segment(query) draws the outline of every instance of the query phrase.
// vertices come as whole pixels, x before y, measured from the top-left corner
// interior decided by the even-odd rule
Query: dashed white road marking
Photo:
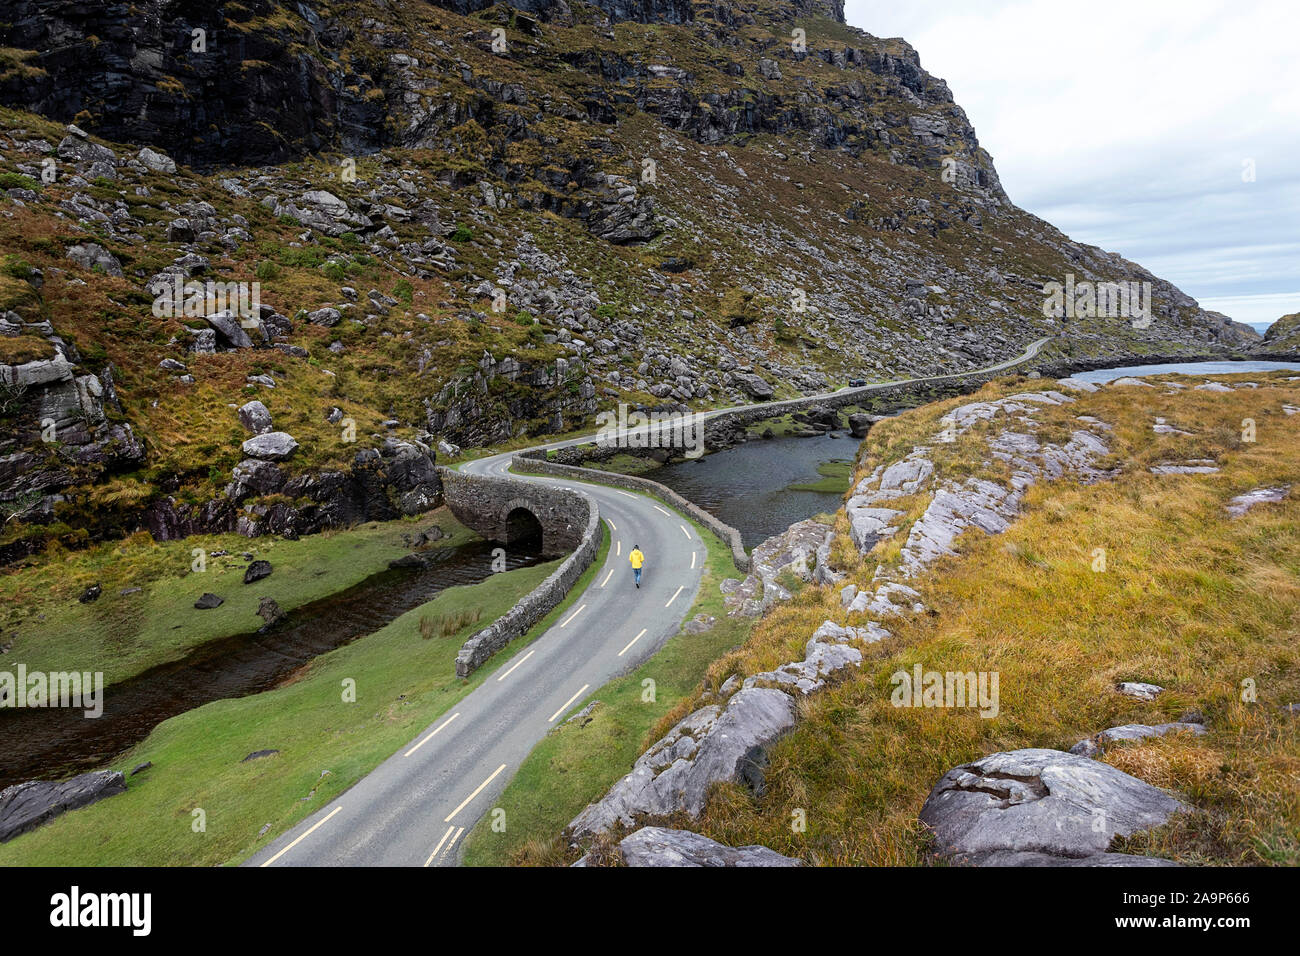
[[[418,743],[409,750],[402,755],[408,757],[421,747],[425,743],[437,734],[458,717],[461,713],[457,712],[449,717],[441,724]]]
[[[658,511],[665,515],[671,516],[671,513],[667,510],[657,505],[652,506]]]
[[[619,653],[618,656],[623,656],[647,631],[647,629],[642,629],[638,635],[631,640]]]
[[[610,528],[612,532],[617,532],[617,528],[613,521],[606,516],[606,521]]]
[[[616,556],[621,556],[621,540],[616,543]]]
[[[631,498],[635,498],[636,495],[623,491],[616,489],[612,489],[618,494]]]
[[[424,865],[427,868],[438,854],[450,835],[456,830],[456,826],[449,826],[447,830],[434,848]]]
[[[268,860],[261,864],[261,867],[267,867],[273,864],[281,857],[330,819],[336,814],[342,810],[342,806],[336,806],[334,810]]]
[[[548,723],[553,722],[571,706],[588,688],[590,684],[585,684],[563,705],[549,718]]]
[[[692,538],[690,532],[685,525],[679,525],[679,526],[688,539]]]
[[[530,657],[535,653],[535,649],[531,650],[504,673],[500,675],[497,679],[498,682],[502,681],[512,673],[516,669],[520,666]]]
[[[684,589],[685,585],[679,587],[672,597],[668,601],[665,605],[666,608],[671,605]]]
[[[561,629],[565,627],[583,611],[587,605],[583,604],[560,625]]]
[[[604,580],[601,582],[600,587],[604,588],[614,573],[614,569],[610,567],[610,569]]]
[[[690,564],[691,569],[694,569],[696,565],[696,556],[697,558],[696,552],[693,551],[691,557],[691,566]]]
[[[453,818],[462,810],[505,769],[506,765],[503,763],[450,814],[444,820],[445,823],[450,823]]]

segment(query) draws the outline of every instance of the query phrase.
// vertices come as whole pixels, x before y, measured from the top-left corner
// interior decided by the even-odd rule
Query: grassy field
[[[181,541],[156,543],[147,533],[69,553],[53,545],[52,552],[0,573],[0,644],[11,643],[5,664],[24,663],[31,670],[102,670],[108,686],[175,658],[209,641],[256,630],[264,623],[256,614],[261,596],[270,596],[286,611],[353,586],[411,549],[403,540],[437,524],[446,534],[437,547],[455,546],[477,538],[444,508],[415,518],[372,523],[305,536],[296,541],[270,537],[251,539],[236,534],[192,536]],[[243,552],[272,563],[272,576],[245,586]],[[205,591],[219,594],[226,602],[216,609],[199,611],[192,606]],[[98,582],[103,594],[95,603],[79,604],[81,593]],[[208,553],[204,572],[194,571],[195,548]],[[218,550],[231,552],[225,557],[210,557]],[[119,592],[140,587],[138,594]]]
[[[486,818],[473,828],[466,840],[464,862],[472,867],[517,864],[548,865],[567,863],[572,858],[558,836],[571,819],[628,771],[641,752],[656,738],[655,730],[680,702],[692,695],[705,671],[717,657],[744,642],[753,621],[727,618],[718,585],[724,578],[737,576],[729,550],[709,532],[695,524],[694,529],[709,550],[698,597],[687,619],[702,613],[717,618],[714,628],[701,634],[679,633],[637,669],[604,685],[592,695],[597,702],[588,720],[563,723],[536,746],[497,802],[510,822],[504,832],[493,832]],[[655,702],[642,702],[642,680],[655,680]]]
[[[465,682],[454,677],[454,658],[464,639],[488,621],[498,617],[554,570],[555,562],[495,575],[477,586],[451,588],[375,633],[315,659],[298,677],[276,690],[245,698],[215,702],[164,722],[143,742],[111,765],[124,772],[148,760],[154,766],[129,779],[128,792],[72,813],[0,847],[0,865],[212,865],[238,862],[343,792],[477,686],[516,650],[543,633],[590,581],[608,548],[607,535],[599,556],[564,603]],[[279,754],[242,764],[248,753],[275,748]],[[356,703],[343,701],[345,681],[355,681]],[[203,810],[206,829],[197,833],[195,810]],[[468,622],[453,630],[442,625]]]
[[[944,560],[916,584],[930,612],[889,624],[895,637],[869,648],[863,667],[838,686],[803,702],[799,726],[771,749],[765,797],[758,799],[738,785],[718,786],[697,829],[732,846],[757,843],[822,864],[916,864],[928,861],[929,843],[916,815],[933,785],[948,769],[990,753],[1026,747],[1068,748],[1083,737],[1122,723],[1166,723],[1194,710],[1205,716],[1210,733],[1113,747],[1104,758],[1118,768],[1183,796],[1197,811],[1114,848],[1197,864],[1300,864],[1300,720],[1281,709],[1300,698],[1300,487],[1282,504],[1261,505],[1234,521],[1223,510],[1228,499],[1257,487],[1294,483],[1300,471],[1300,416],[1285,416],[1282,403],[1300,404],[1300,388],[1278,376],[1251,375],[1262,387],[1221,393],[1113,387],[1037,414],[1040,438],[1060,441],[1078,426],[1074,416],[1090,414],[1113,426],[1109,464],[1121,468],[1114,478],[1087,487],[1068,480],[1035,485],[1026,495],[1024,516],[1001,536],[965,535],[958,556]],[[849,624],[835,590],[810,587],[758,624],[747,646],[712,665],[704,686],[715,687],[731,673],[751,674],[798,657],[810,632],[827,618]],[[918,663],[928,670],[999,672],[1001,714],[983,720],[975,710],[895,708],[890,702],[890,674]],[[864,447],[859,474],[900,456],[938,431],[940,416],[965,398],[927,406],[876,426]],[[933,446],[945,474],[979,473],[990,466],[970,451],[985,438],[978,427],[952,446]],[[1153,476],[1151,463],[1215,457],[1223,470],[1208,476]],[[856,563],[842,539],[836,549],[862,586],[880,562],[896,560],[897,544]],[[1154,682],[1167,690],[1150,704],[1117,694],[1114,684],[1126,680]],[[989,386],[977,397],[991,398],[1043,385],[1023,380]],[[1165,437],[1151,431],[1155,415],[1194,435]],[[792,832],[792,812],[806,810],[807,832]],[[1258,441],[1242,440],[1245,419],[1255,421]],[[1105,571],[1093,571],[1097,547],[1107,550]],[[920,510],[902,502],[908,513],[900,538]]]

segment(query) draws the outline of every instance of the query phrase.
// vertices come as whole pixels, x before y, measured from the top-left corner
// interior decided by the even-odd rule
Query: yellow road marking
[[[404,756],[409,756],[421,747],[426,742],[438,733],[459,716],[459,712],[456,712],[423,739],[404,754]]]
[[[613,573],[614,573],[614,569],[611,567],[606,577],[602,582],[600,586],[601,588],[605,587]]]
[[[504,673],[497,678],[498,683],[507,677],[516,669],[525,662],[528,658],[532,656],[535,650],[531,650]]]
[[[617,528],[613,521],[607,517],[606,519],[605,519],[611,530],[612,531],[617,532]]]
[[[438,854],[443,845],[456,828],[450,825],[447,830],[437,844],[424,865],[427,868]]]
[[[450,853],[455,844],[464,832],[465,828],[463,827],[459,827],[447,846],[446,852]]]
[[[506,765],[503,763],[448,816],[444,820],[445,823],[450,823],[452,819],[480,793],[505,769]]]
[[[647,631],[647,629],[642,629],[640,633],[634,638],[619,652],[618,656],[623,656]]]
[[[589,684],[585,685],[577,692],[549,718],[548,723],[553,722],[588,689]]]
[[[336,814],[342,810],[342,806],[336,806],[335,809],[271,858],[263,863],[260,867],[267,867],[274,863],[282,856],[294,847],[321,826]]]

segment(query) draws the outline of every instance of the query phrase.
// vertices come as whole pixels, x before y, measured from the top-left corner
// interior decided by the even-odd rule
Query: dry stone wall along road
[[[516,478],[567,488],[592,500],[612,535],[608,554],[589,585],[544,634],[487,673],[483,683],[362,780],[248,859],[250,865],[453,865],[459,861],[464,833],[496,806],[495,801],[533,747],[551,729],[585,705],[595,691],[611,679],[638,666],[677,631],[699,588],[707,546],[682,516],[655,499],[623,489],[569,478],[516,474]],[[1034,357],[1047,339],[1033,343],[1021,356],[980,372],[871,386],[797,400],[800,406],[833,397],[838,401],[896,386],[991,375]],[[512,454],[502,454],[468,463],[461,470],[470,475],[507,476]],[[628,554],[638,544],[647,557],[641,588],[634,588]],[[590,435],[529,450],[543,451],[592,441]],[[783,414],[790,403],[770,403],[760,408],[771,415]],[[743,407],[699,413],[700,420],[749,408]]]
[[[677,631],[698,590],[707,548],[693,527],[657,501],[617,489],[585,485],[577,492],[593,499],[610,531],[611,545],[591,584],[544,634],[490,671],[482,684],[359,783],[249,859],[255,865],[445,865],[457,862],[464,833],[488,811],[534,745],[551,729],[585,705],[593,693],[611,679],[639,665]],[[635,588],[628,557],[633,544],[639,544],[647,559],[640,589]],[[474,463],[482,471],[506,467],[508,457]],[[574,488],[574,482],[532,478]]]

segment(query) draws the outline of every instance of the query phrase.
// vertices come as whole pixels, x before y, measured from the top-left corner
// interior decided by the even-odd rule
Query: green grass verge
[[[376,632],[316,659],[296,681],[260,695],[215,702],[162,723],[145,741],[110,766],[124,771],[149,760],[154,766],[129,780],[128,792],[59,818],[39,829],[0,846],[0,865],[207,865],[236,863],[338,796],[479,685],[516,651],[544,633],[591,581],[609,549],[607,532],[597,559],[556,609],[466,681],[454,677],[454,657],[466,637],[510,608],[555,569],[556,562],[494,575],[478,586],[450,588]],[[480,619],[447,637],[421,638],[420,618],[444,619],[479,609]],[[343,681],[355,680],[357,703],[343,703]],[[279,754],[242,764],[248,753],[278,748]],[[206,830],[194,832],[196,809],[204,810]]]
[[[262,596],[272,597],[285,612],[345,589],[386,568],[389,561],[411,550],[401,539],[436,524],[447,534],[438,547],[460,545],[478,537],[442,509],[421,516],[322,532],[294,541],[269,537],[251,539],[235,534],[193,536],[180,541],[156,543],[145,533],[77,552],[52,554],[37,561],[37,567],[16,568],[0,576],[0,630],[11,647],[5,663],[42,671],[80,670],[103,671],[106,685],[118,683],[156,665],[176,660],[203,643],[256,630],[264,623],[255,615]],[[272,562],[272,576],[248,586],[243,584],[243,552]],[[221,595],[226,602],[214,610],[196,611],[192,605],[205,591]],[[90,605],[77,602],[87,587],[97,583],[103,587],[102,597]],[[194,548],[208,553],[205,572],[193,571]],[[223,558],[209,556],[220,549],[232,552]],[[141,592],[123,595],[121,590],[139,587]]]
[[[496,805],[505,810],[506,830],[495,833],[487,816],[472,829],[465,842],[464,863],[474,866],[496,866],[528,862],[567,862],[558,835],[587,804],[597,799],[630,768],[649,743],[653,730],[679,703],[693,694],[711,662],[746,640],[753,621],[727,618],[718,585],[724,578],[737,576],[729,548],[696,522],[691,522],[709,552],[699,593],[687,619],[703,612],[718,619],[714,627],[703,634],[678,633],[637,669],[600,687],[591,697],[598,702],[588,720],[562,724],[543,739],[528,756]],[[648,678],[655,682],[655,702],[642,702],[643,683]]]

